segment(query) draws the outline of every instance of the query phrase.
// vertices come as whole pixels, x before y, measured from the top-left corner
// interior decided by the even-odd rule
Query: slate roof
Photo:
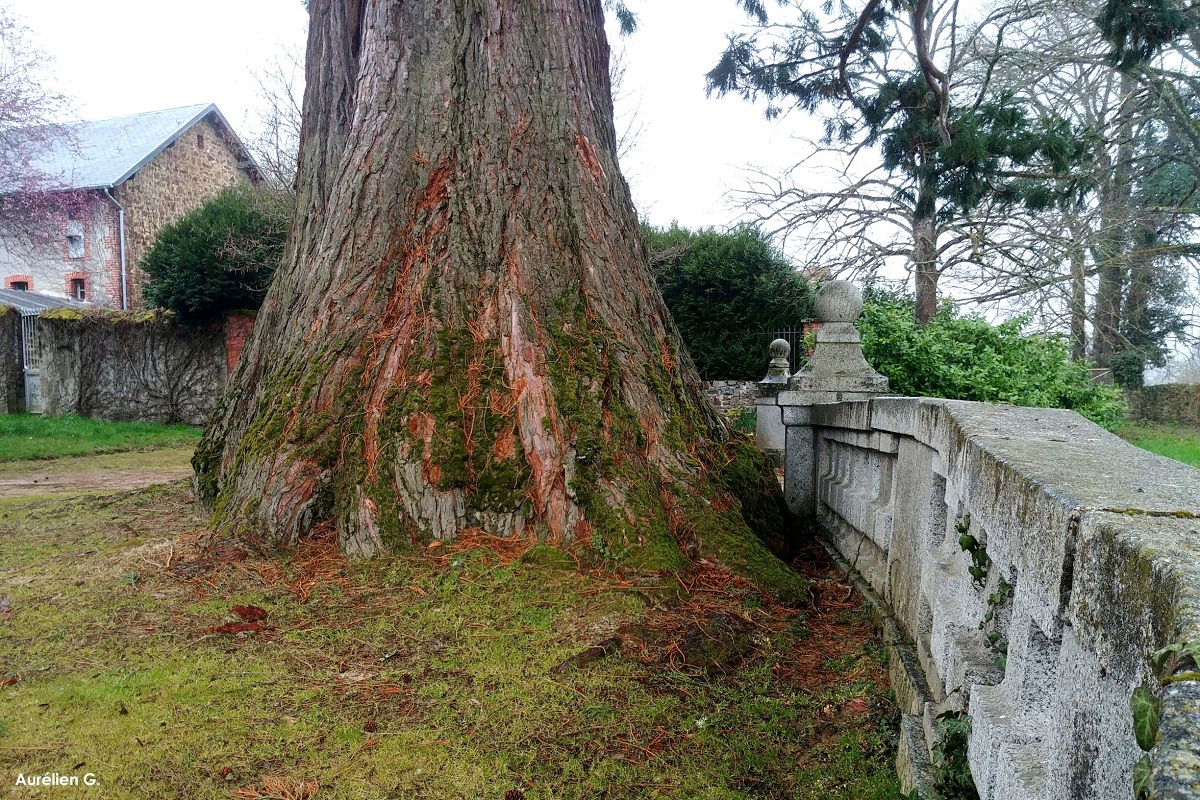
[[[70,123],[62,126],[69,134],[55,142],[31,164],[32,170],[56,188],[73,189],[113,187],[126,180],[202,118],[212,113],[219,128],[223,127],[241,151],[238,155],[250,168],[256,166],[234,135],[231,127],[214,104],[201,104],[104,120]]]

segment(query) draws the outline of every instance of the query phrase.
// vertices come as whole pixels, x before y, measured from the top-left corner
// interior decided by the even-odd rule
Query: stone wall
[[[0,414],[18,413],[25,410],[23,364],[21,330],[21,315],[17,309],[4,305],[0,305]]]
[[[227,375],[227,347],[224,323],[217,322],[199,327],[181,325],[165,314],[61,310],[43,312],[38,321],[42,361],[42,391],[47,415],[75,414],[111,421],[137,420],[205,425],[225,387]]]
[[[755,408],[757,396],[757,382],[751,381],[729,380],[705,381],[705,388],[707,395],[721,412],[725,413],[735,409],[749,411]]]
[[[931,746],[938,740],[938,715],[964,711],[971,719],[968,758],[981,800],[1127,800],[1133,796],[1134,765],[1144,756],[1135,741],[1130,703],[1134,688],[1144,685],[1163,698],[1161,738],[1150,756],[1154,798],[1200,798],[1200,688],[1195,671],[1162,679],[1150,665],[1152,653],[1175,642],[1200,643],[1200,471],[1137,449],[1070,411],[915,398],[887,398],[790,408],[787,390],[778,395],[787,429],[788,500],[800,508],[806,485],[815,492],[815,510],[838,552],[860,575],[893,623],[891,673],[902,716],[900,767],[905,783],[928,790]]]
[[[1125,395],[1131,419],[1139,421],[1177,423],[1200,428],[1200,384],[1162,384],[1126,391]]]
[[[212,124],[210,115],[182,134],[170,145],[114,191],[114,195],[126,210],[126,258],[131,308],[140,308],[143,276],[140,267],[141,260],[152,246],[162,227],[175,221],[227,187],[251,180],[239,164],[234,151],[220,131]]]

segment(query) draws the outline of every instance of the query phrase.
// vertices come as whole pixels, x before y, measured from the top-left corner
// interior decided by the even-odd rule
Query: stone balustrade
[[[885,395],[887,383],[852,356],[852,333],[832,331],[841,354],[789,378],[786,388],[771,383],[759,402],[760,426],[785,442],[785,493],[793,510],[819,519],[833,548],[886,619],[893,684],[902,715],[899,767],[904,784],[932,797],[930,760],[944,714],[965,714],[971,721],[967,756],[981,800],[1127,800],[1133,797],[1133,774],[1143,754],[1135,739],[1130,697],[1143,684],[1162,699],[1161,733],[1150,757],[1152,798],[1200,798],[1200,686],[1196,665],[1185,659],[1174,665],[1180,674],[1159,676],[1151,665],[1153,654],[1171,643],[1200,642],[1200,470],[1137,449],[1071,411]],[[858,291],[835,285],[853,301]]]

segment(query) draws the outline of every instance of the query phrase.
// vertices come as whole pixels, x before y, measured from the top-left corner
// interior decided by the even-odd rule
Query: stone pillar
[[[775,339],[770,345],[771,359],[766,377],[757,384],[756,417],[756,442],[758,447],[772,456],[777,466],[782,467],[784,463],[785,439],[785,430],[777,400],[778,393],[787,387],[789,376],[789,361],[790,345],[785,339]]]
[[[815,315],[822,324],[817,332],[813,353],[805,367],[790,377],[785,389],[778,390],[774,398],[785,431],[784,442],[785,497],[792,512],[812,516],[816,511],[817,440],[812,423],[812,407],[819,404],[866,400],[888,393],[888,379],[870,367],[861,351],[861,335],[853,324],[861,312],[863,303],[860,290],[851,281],[833,280],[822,285],[815,298]],[[762,426],[763,413],[759,406],[759,430]]]

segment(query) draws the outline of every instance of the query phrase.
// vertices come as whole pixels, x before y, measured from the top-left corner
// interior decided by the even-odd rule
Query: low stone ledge
[[[1148,663],[1153,652],[1175,641],[1200,641],[1200,471],[1137,449],[1069,411],[914,398],[880,398],[869,401],[814,406],[806,421],[811,437],[788,436],[788,444],[807,443],[816,485],[816,512],[831,533],[831,540],[913,644],[907,667],[896,670],[901,711],[926,717],[926,750],[934,745],[932,715],[967,705],[973,719],[969,756],[982,800],[1129,799],[1132,767],[1142,755],[1133,739],[1130,694],[1140,684],[1160,689]],[[1155,797],[1200,798],[1200,704],[1193,688],[1174,683],[1165,689],[1162,736],[1153,756]],[[921,673],[930,700],[921,711],[908,674]],[[958,540],[965,530],[984,556],[975,563]],[[994,630],[1008,649],[1003,659],[987,637]],[[909,751],[900,765],[916,763]]]
[[[705,391],[718,410],[725,413],[735,410],[750,411],[755,408],[758,391],[758,383],[754,381],[738,380],[715,380],[705,382]]]
[[[814,405],[812,409],[812,424],[819,426],[865,431],[872,431],[871,409],[872,405],[871,401],[852,401],[821,405]]]
[[[913,398],[891,397],[882,397],[872,400],[871,405],[871,427],[877,430],[888,431],[909,436],[916,436],[918,413],[921,404],[912,402]]]
[[[1189,681],[1168,685],[1163,692],[1163,712],[1160,729],[1162,738],[1154,752],[1151,784],[1154,800],[1193,800],[1200,795],[1200,687],[1200,683]]]

